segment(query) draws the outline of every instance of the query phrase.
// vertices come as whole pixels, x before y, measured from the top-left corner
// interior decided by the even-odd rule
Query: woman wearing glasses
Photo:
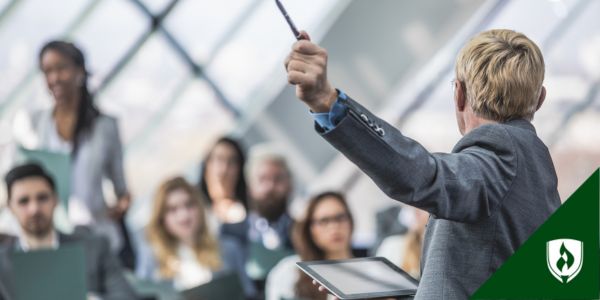
[[[293,299],[326,299],[327,295],[318,291],[312,283],[312,279],[303,273],[294,264],[299,261],[304,261],[330,259],[347,259],[352,258],[351,243],[351,238],[353,230],[353,219],[347,203],[343,195],[335,192],[324,192],[313,197],[309,202],[304,220],[296,224],[293,231],[293,238],[294,246],[298,254],[283,259],[269,274],[266,285],[266,300]]]

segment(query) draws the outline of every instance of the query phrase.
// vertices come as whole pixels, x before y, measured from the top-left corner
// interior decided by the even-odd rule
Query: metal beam
[[[177,39],[163,26],[162,22],[156,22],[157,30],[163,34],[169,44],[190,69],[194,76],[204,79],[215,93],[219,102],[228,110],[234,114],[236,118],[241,115],[240,111],[229,101],[220,88],[212,79],[205,74],[203,66],[195,62],[193,59]],[[142,11],[143,13],[152,18],[155,18],[150,10],[139,0],[132,0]]]
[[[99,94],[108,87],[131,60],[140,50],[154,33],[160,28],[161,24],[165,18],[172,10],[178,2],[180,0],[172,0],[166,8],[161,13],[156,16],[151,15],[150,22],[151,20],[151,25],[148,31],[138,38],[131,48],[123,55],[115,65],[107,74],[94,93]],[[138,0],[132,0],[137,5]],[[144,7],[143,4],[139,3]]]
[[[127,143],[125,147],[127,153],[140,149],[140,145],[146,143],[152,132],[162,124],[168,114],[179,102],[184,90],[187,88],[192,81],[192,78],[186,78],[175,88],[173,94],[167,98],[172,100],[167,102],[156,111],[145,123],[142,130],[135,134],[133,138],[129,141]],[[229,27],[228,29],[215,44],[211,51],[205,63],[207,66],[212,62],[221,48],[225,46],[239,29],[249,18],[259,6],[262,0],[254,0],[242,14],[241,12],[241,17],[237,18],[234,24]],[[146,7],[142,5],[147,12],[149,13],[149,11]],[[241,114],[236,115],[234,112],[234,116],[239,117]],[[233,113],[230,109],[229,111]]]
[[[16,0],[11,0],[11,2],[5,6],[5,7],[0,14],[0,26],[2,26],[2,24],[11,13],[14,12],[14,11],[18,4],[22,3],[22,1]]]

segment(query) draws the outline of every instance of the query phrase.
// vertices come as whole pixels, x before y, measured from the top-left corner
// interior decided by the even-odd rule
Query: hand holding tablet
[[[389,297],[409,296],[415,294],[418,282],[386,259],[381,257],[370,257],[345,260],[327,261],[298,262],[297,266],[303,271],[331,293],[338,298],[343,300],[348,299],[369,299]]]

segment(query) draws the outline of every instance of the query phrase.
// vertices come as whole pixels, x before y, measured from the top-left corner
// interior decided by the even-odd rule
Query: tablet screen
[[[384,258],[376,257],[372,258],[365,258],[337,261],[302,262],[297,264],[304,271],[342,299],[352,299],[352,296],[373,297],[414,294],[417,287],[417,282],[404,272],[392,264]]]

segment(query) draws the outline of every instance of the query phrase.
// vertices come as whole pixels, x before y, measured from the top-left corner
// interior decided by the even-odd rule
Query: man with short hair
[[[295,43],[285,63],[289,83],[296,85],[296,96],[311,109],[315,119],[317,132],[364,171],[391,198],[427,211],[431,214],[424,240],[421,279],[415,299],[466,299],[498,269],[561,204],[557,191],[557,178],[548,149],[537,136],[531,120],[544,101],[546,92],[542,85],[544,76],[544,62],[540,49],[524,35],[510,30],[490,30],[475,36],[459,53],[456,64],[456,79],[454,83],[454,102],[458,128],[463,137],[455,146],[451,153],[431,153],[415,141],[406,137],[391,125],[380,119],[332,85],[327,79],[327,51],[311,42],[307,34],[302,32],[302,40]]]
[[[291,254],[293,250],[291,238],[291,230],[294,222],[288,212],[288,205],[292,191],[292,180],[291,173],[286,160],[276,149],[266,145],[254,146],[250,154],[248,163],[245,169],[245,174],[248,181],[248,190],[250,198],[249,205],[250,209],[247,219],[240,225],[244,236],[242,254],[244,258],[244,263],[248,277],[253,281],[257,291],[257,299],[263,299],[264,286],[267,275],[280,259]]]
[[[25,164],[14,168],[8,172],[5,178],[8,197],[8,206],[20,225],[21,232],[19,237],[6,240],[0,247],[0,282],[5,283],[5,297],[14,298],[10,283],[12,266],[9,257],[11,252],[18,251],[25,252],[40,249],[56,249],[63,245],[74,243],[81,243],[84,248],[86,259],[87,286],[90,293],[105,299],[136,299],[135,294],[123,276],[123,271],[118,260],[110,251],[108,241],[101,237],[68,235],[57,232],[53,225],[53,214],[58,202],[53,179],[37,164]]]
[[[251,211],[248,218],[250,228],[248,233],[250,241],[261,243],[268,249],[285,248],[292,249],[292,245],[290,237],[290,232],[293,221],[287,211],[289,200],[292,190],[292,182],[291,173],[285,157],[278,153],[274,149],[260,148],[254,149],[250,157],[246,172],[249,184],[250,204]]]

